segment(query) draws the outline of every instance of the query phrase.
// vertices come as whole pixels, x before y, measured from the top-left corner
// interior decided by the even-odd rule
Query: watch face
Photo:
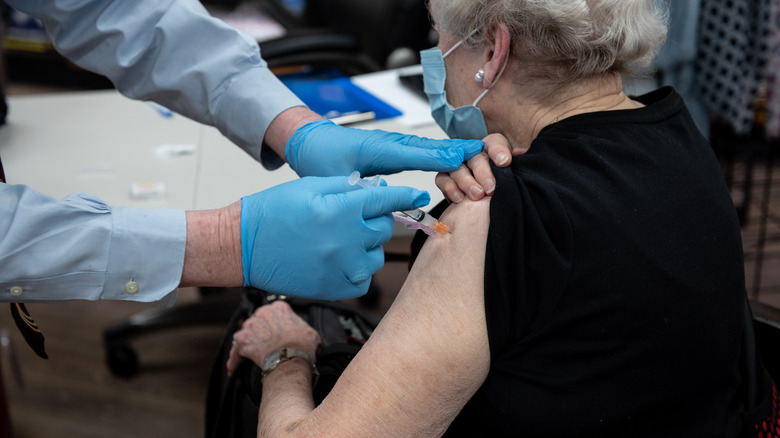
[[[281,350],[276,350],[270,354],[265,360],[261,369],[264,372],[272,370],[280,363],[281,357]]]
[[[308,362],[314,370],[314,365],[309,358],[309,356],[304,351],[294,348],[288,347],[284,347],[271,353],[268,356],[264,361],[261,368],[263,378],[264,377],[274,370],[283,362],[296,358],[301,358]]]

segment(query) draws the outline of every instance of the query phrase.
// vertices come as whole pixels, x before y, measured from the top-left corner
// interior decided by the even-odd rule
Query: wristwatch
[[[261,367],[261,376],[264,378],[278,367],[282,363],[298,357],[308,362],[312,370],[313,376],[315,381],[319,374],[314,363],[312,361],[307,353],[299,349],[291,347],[283,347],[270,353],[265,359]]]

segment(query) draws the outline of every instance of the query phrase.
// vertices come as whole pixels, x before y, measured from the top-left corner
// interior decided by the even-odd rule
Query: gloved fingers
[[[378,174],[391,174],[406,170],[416,170],[444,172],[454,170],[462,163],[483,150],[485,143],[479,140],[445,139],[439,140],[376,130],[372,131],[341,127],[325,120],[321,120],[309,123],[297,129],[286,144],[285,156],[290,167],[301,176],[314,175],[346,175],[355,170],[366,176]]]
[[[368,251],[367,250],[368,262],[368,266],[373,275],[380,270],[383,266],[385,261],[384,250],[382,246],[378,246]]]
[[[438,171],[450,171],[456,169],[464,160],[464,152],[461,148],[441,149],[429,149],[409,147],[400,147],[396,144],[388,143],[368,148],[363,151],[356,166],[361,175],[392,174],[407,170]]]
[[[331,291],[328,295],[318,298],[320,299],[337,300],[341,300],[361,297],[367,293],[370,285],[371,277],[369,274],[368,278],[362,277],[359,278],[366,278],[360,281],[349,282],[349,286],[342,288],[337,291]]]
[[[419,208],[426,205],[430,202],[430,195],[426,192],[414,188],[402,186],[388,186],[384,187],[373,187],[351,192],[345,194],[347,200],[350,204],[362,206],[362,213],[364,218],[372,218],[392,213],[394,211],[399,211]]]
[[[384,263],[384,252],[383,247],[379,246],[365,252],[354,265],[351,266],[349,270],[345,272],[346,278],[354,285],[359,285],[363,293],[367,292],[371,277],[383,267]]]
[[[366,225],[363,231],[363,245],[367,251],[380,246],[390,240],[395,228],[395,222],[390,214],[380,216],[364,220]]]
[[[345,257],[347,252],[340,254],[342,260],[346,261],[342,268],[342,272],[347,281],[352,285],[361,285],[360,289],[364,293],[366,292],[362,290],[362,285],[367,282],[378,269],[372,269],[371,265],[367,256],[367,251],[363,248],[361,248],[357,251],[347,251],[354,255]]]
[[[423,137],[413,136],[409,136],[408,145],[412,147],[426,149],[459,149],[463,151],[463,162],[471,158],[475,155],[483,151],[486,142],[480,140],[449,139],[439,140]]]

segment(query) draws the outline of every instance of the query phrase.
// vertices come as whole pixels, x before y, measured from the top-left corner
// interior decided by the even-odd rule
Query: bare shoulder
[[[450,234],[428,238],[396,299],[381,323],[396,336],[401,332],[413,337],[427,336],[432,345],[426,345],[427,354],[436,357],[436,363],[453,363],[466,362],[474,364],[487,359],[488,353],[484,301],[484,278],[486,243],[489,221],[490,197],[477,201],[466,201],[451,205],[439,219],[446,222],[451,228]],[[481,362],[486,366],[473,376],[487,371],[487,362]]]
[[[460,203],[451,205],[439,219],[447,223],[451,232],[442,236],[433,236],[428,238],[413,267],[405,286],[413,286],[420,281],[432,281],[438,284],[444,284],[472,280],[468,283],[479,282],[481,294],[481,283],[483,275],[485,250],[489,221],[490,196],[478,201],[464,201]]]
[[[427,330],[435,335],[447,336],[454,332],[469,336],[469,339],[457,339],[457,343],[464,346],[467,342],[486,342],[486,331],[484,303],[484,279],[486,244],[489,225],[489,213],[490,197],[477,201],[464,201],[450,206],[440,218],[450,226],[451,233],[441,236],[433,236],[427,239],[389,313],[388,324],[407,324],[411,314],[419,323],[418,330]],[[448,352],[463,355],[463,351],[453,348]],[[445,346],[449,340],[442,340]],[[458,314],[458,318],[451,317]]]
[[[440,219],[452,227],[451,234],[429,237],[396,299],[369,340],[344,373],[331,394],[317,410],[322,419],[330,418],[342,409],[348,409],[352,413],[349,423],[342,421],[332,426],[341,432],[349,431],[368,436],[436,436],[442,433],[486,378],[490,363],[483,294],[484,262],[489,216],[489,199],[475,202],[467,201],[451,206]]]

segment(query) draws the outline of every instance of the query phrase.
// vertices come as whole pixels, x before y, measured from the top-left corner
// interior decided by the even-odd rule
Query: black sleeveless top
[[[526,154],[514,158],[511,168],[493,168],[498,184],[491,202],[485,273],[485,304],[492,366],[486,380],[444,436],[595,436],[599,437],[678,436],[740,436],[745,408],[739,367],[743,325],[744,271],[740,229],[735,210],[715,156],[691,119],[681,98],[669,87],[638,98],[646,107],[639,109],[582,114],[545,127]],[[413,256],[423,239],[421,234],[414,241]]]

